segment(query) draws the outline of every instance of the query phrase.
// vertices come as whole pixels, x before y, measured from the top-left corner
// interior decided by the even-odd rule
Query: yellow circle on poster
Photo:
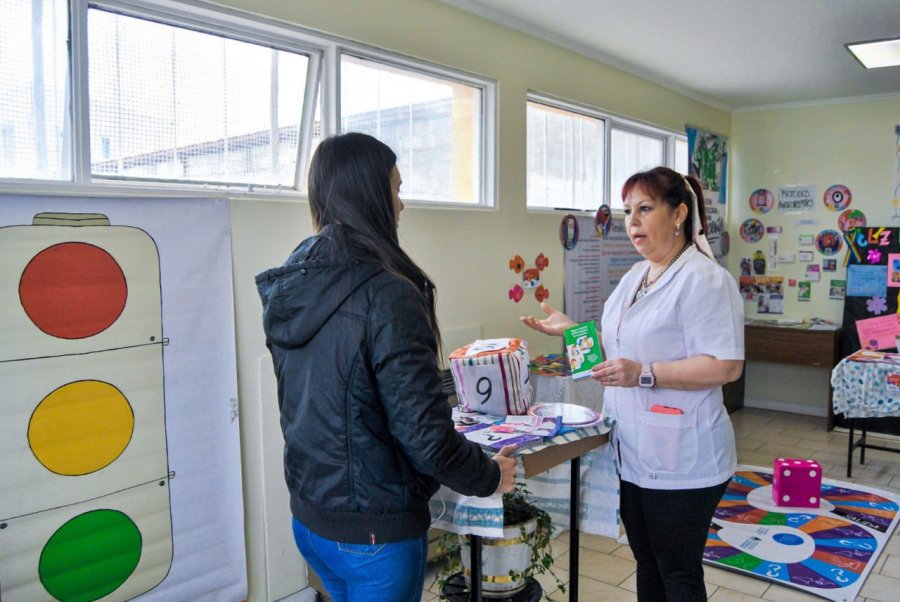
[[[134,428],[134,416],[131,406],[119,389],[105,382],[93,380],[84,380],[70,383],[60,387],[48,395],[39,403],[30,420],[28,431],[28,439],[34,455],[48,470],[61,475],[76,476],[92,473],[109,465],[124,451],[131,439]]]

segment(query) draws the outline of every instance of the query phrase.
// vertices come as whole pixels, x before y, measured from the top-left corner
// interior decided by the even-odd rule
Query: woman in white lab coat
[[[743,303],[733,277],[714,261],[705,235],[706,213],[699,181],[663,167],[632,175],[623,186],[625,225],[630,240],[645,260],[634,264],[605,303],[601,323],[602,342],[606,361],[594,368],[592,377],[605,385],[603,415],[616,420],[612,441],[620,464],[620,513],[637,565],[638,601],[706,600],[701,561],[710,521],[736,465],[734,433],[723,403],[722,385],[738,379],[743,369]],[[548,304],[541,304],[548,317],[541,320],[528,315],[523,323],[545,334],[559,335],[574,322]]]

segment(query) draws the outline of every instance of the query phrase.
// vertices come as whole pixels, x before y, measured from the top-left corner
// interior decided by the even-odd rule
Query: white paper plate
[[[601,416],[595,411],[589,408],[579,405],[564,403],[549,403],[547,404],[536,404],[528,408],[528,414],[538,416],[547,417],[562,416],[562,425],[573,427],[582,427],[594,425],[602,420]]]

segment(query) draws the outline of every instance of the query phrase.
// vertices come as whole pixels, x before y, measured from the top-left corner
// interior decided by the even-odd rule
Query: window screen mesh
[[[88,22],[91,165],[92,175],[184,181],[199,181],[293,187],[298,156],[298,139],[308,60],[306,56],[149,21],[91,9]]]
[[[604,149],[604,120],[537,103],[528,102],[527,107],[527,206],[534,208],[563,208],[577,210],[596,210],[603,201]]]
[[[620,129],[613,128],[611,134],[610,150],[611,164],[611,200],[610,204],[612,208],[622,208],[623,204],[621,196],[622,187],[627,179],[636,172],[651,169],[658,166],[665,165],[665,143],[663,139]]]
[[[0,5],[0,178],[67,179],[71,178],[67,100],[66,91],[68,84],[68,14],[66,0],[1,0]]]

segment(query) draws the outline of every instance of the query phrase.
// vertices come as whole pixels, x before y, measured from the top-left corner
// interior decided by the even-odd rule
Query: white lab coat
[[[647,261],[638,262],[623,278],[605,304],[601,323],[603,348],[608,359],[623,358],[646,364],[674,361],[704,354],[722,360],[744,360],[744,318],[743,303],[733,277],[715,262],[691,247],[667,270],[645,296],[632,305],[632,300],[649,265]],[[605,387],[603,414],[617,421],[612,440],[621,465],[621,478],[642,487],[656,489],[683,489],[707,487],[722,483],[732,475],[737,465],[733,428],[724,406],[721,387],[694,391],[633,387]],[[682,415],[649,412],[654,403],[681,409]]]

